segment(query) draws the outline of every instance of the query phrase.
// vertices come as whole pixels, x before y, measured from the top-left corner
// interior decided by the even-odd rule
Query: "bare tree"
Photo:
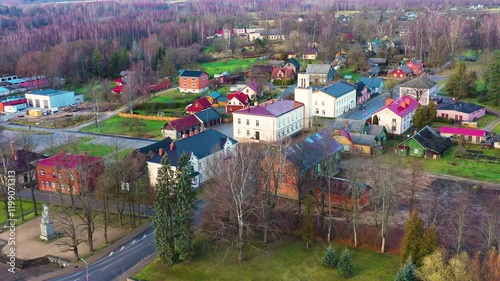
[[[24,161],[23,166],[24,164],[26,168],[27,184],[30,189],[34,212],[35,216],[38,216],[38,212],[35,193],[35,187],[37,186],[37,182],[35,180],[35,173],[36,171],[33,166],[33,161],[35,161],[34,156],[35,156],[34,151],[36,151],[39,145],[39,142],[35,135],[31,133],[27,133],[25,134],[21,134],[16,141],[21,147],[23,150]]]
[[[500,237],[499,233],[500,225],[500,207],[497,199],[492,198],[488,203],[486,208],[486,212],[483,217],[483,233],[485,237],[486,241],[486,249],[489,250],[494,246],[495,239],[497,241],[500,247],[500,240],[499,242]]]
[[[348,166],[346,169],[346,177],[348,180],[347,185],[347,189],[345,192],[346,197],[350,199],[344,202],[346,212],[353,231],[354,247],[358,248],[358,232],[359,218],[361,207],[361,199],[362,187],[361,178],[364,171],[360,168],[363,164],[362,159],[354,159],[349,162]]]
[[[406,184],[408,188],[405,188],[406,192],[405,192],[408,197],[409,212],[411,213],[414,210],[415,198],[416,193],[420,191],[426,187],[430,184],[430,180],[427,174],[423,170],[422,162],[415,158],[410,159],[410,169],[405,173],[410,174],[405,178],[407,179]]]
[[[450,227],[454,230],[456,239],[456,252],[459,253],[462,251],[463,244],[469,223],[471,203],[470,195],[468,191],[463,191],[456,199],[451,210],[453,210],[449,217],[449,223]]]
[[[212,226],[205,228],[212,240],[227,242],[231,244],[234,242],[238,251],[237,258],[239,262],[243,261],[243,251],[246,244],[246,240],[252,230],[252,225],[251,220],[258,208],[255,201],[256,178],[258,167],[258,152],[252,144],[239,144],[230,153],[220,154],[216,156],[210,165],[209,169],[209,173],[214,179],[216,183],[214,186],[208,187],[205,193],[207,202],[207,208],[214,210],[205,216],[205,221]]]

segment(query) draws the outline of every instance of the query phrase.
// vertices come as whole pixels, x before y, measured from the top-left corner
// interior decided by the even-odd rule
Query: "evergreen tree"
[[[418,266],[421,264],[423,258],[421,250],[421,241],[424,233],[424,229],[423,222],[416,212],[412,212],[409,218],[406,223],[405,227],[405,231],[402,242],[400,252],[402,261],[411,261]]]
[[[437,109],[436,104],[432,101],[431,100],[429,104],[426,108],[427,112],[427,125],[431,124],[436,118],[437,114]]]
[[[92,64],[92,74],[96,77],[101,77],[102,73],[102,65],[101,54],[98,48],[95,48],[92,55],[91,66]]]
[[[343,252],[339,260],[337,265],[339,272],[344,278],[348,278],[352,276],[353,272],[353,268],[352,257],[349,250],[346,248]]]
[[[184,152],[178,160],[177,171],[177,183],[175,192],[176,198],[174,205],[176,217],[176,229],[178,230],[175,243],[177,252],[179,253],[179,260],[187,260],[191,258],[193,253],[192,242],[192,233],[190,227],[192,222],[196,199],[196,192],[193,186],[193,180],[196,175],[190,160],[190,155]]]
[[[416,269],[414,264],[413,264],[409,259],[398,272],[395,278],[395,281],[417,281]]]
[[[432,224],[424,231],[422,242],[420,248],[420,257],[424,257],[433,253],[438,249],[439,245],[436,229],[434,224]]]
[[[111,55],[109,67],[108,72],[108,76],[112,78],[114,78],[118,77],[120,66],[120,57],[117,51],[113,51],[112,55]]]
[[[126,48],[122,48],[120,56],[120,68],[119,66],[120,71],[126,70],[129,68],[130,64],[130,57]]]
[[[465,78],[466,80],[465,84],[467,88],[466,90],[467,92],[467,96],[468,96],[472,97],[477,96],[477,85],[478,87],[477,80],[477,73],[473,70],[468,72]]]
[[[485,81],[487,88],[487,96],[489,101],[496,105],[500,105],[500,78],[499,80],[500,74],[500,50],[495,50],[493,60],[487,72]]]
[[[419,107],[417,108],[413,117],[413,125],[418,129],[420,129],[424,127],[429,124],[428,121],[428,114],[427,107],[425,106],[419,105]]]
[[[448,80],[445,86],[445,88],[449,95],[459,100],[464,98],[468,95],[467,91],[466,78],[466,66],[465,62],[458,62],[453,73]]]
[[[311,244],[314,240],[315,235],[314,231],[313,222],[312,205],[312,201],[311,196],[307,196],[305,200],[306,208],[303,225],[300,231],[300,235],[303,240],[306,244],[306,248],[309,248],[309,244]]]
[[[336,268],[337,267],[338,259],[336,252],[336,250],[330,245],[324,252],[323,261],[323,265],[327,267],[334,268]]]
[[[171,265],[176,261],[174,244],[175,240],[175,232],[177,225],[174,219],[173,200],[175,181],[167,153],[162,157],[162,163],[159,170],[155,192],[155,215],[153,219],[153,227],[155,231],[155,246],[158,256],[162,262]]]

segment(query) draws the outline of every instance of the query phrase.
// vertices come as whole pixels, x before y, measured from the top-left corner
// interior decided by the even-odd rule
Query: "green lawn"
[[[487,114],[476,121],[478,122],[478,126],[479,128],[483,128],[487,126],[499,117],[495,115],[491,114]]]
[[[157,259],[141,271],[135,278],[148,281],[161,280],[254,280],[342,280],[336,270],[323,267],[321,263],[324,249],[327,247],[326,243],[317,242],[309,249],[305,249],[304,243],[290,238],[271,246],[267,252],[247,251],[247,260],[239,265],[232,254],[226,257],[221,253],[214,253],[197,245],[198,254],[191,263],[178,264],[170,267],[164,265]],[[393,280],[400,265],[399,257],[389,254],[382,255],[368,250],[350,249],[353,258],[354,268],[354,276],[349,279],[353,281],[388,280]],[[342,245],[335,245],[338,256],[344,248]]]
[[[232,74],[234,73],[236,69],[240,68],[242,70],[247,70],[251,68],[255,62],[257,58],[250,58],[246,59],[237,59],[218,61],[203,63],[200,64],[201,69],[207,72],[211,77],[215,74],[223,72],[228,71]]]
[[[346,75],[350,76],[348,75],[352,76],[352,79],[350,81],[353,83],[358,80],[359,80],[360,74],[358,73],[356,73],[351,70],[347,68],[342,68],[340,72],[340,78],[343,79]]]
[[[499,134],[500,134],[500,123],[498,123],[492,130],[492,132]]]
[[[92,125],[83,128],[80,130],[84,132],[97,133],[109,134],[118,135],[122,135],[134,137],[141,137],[150,138],[161,139],[162,135],[161,133],[161,129],[166,122],[165,121],[145,120],[139,120],[145,125],[137,129],[131,129],[122,122],[128,122],[123,120],[129,119],[133,118],[123,118],[117,115],[116,115],[100,123],[100,127],[96,128]]]
[[[105,156],[113,152],[113,147],[105,145],[92,143],[92,140],[89,136],[84,138],[79,138],[73,142],[57,147],[48,149],[42,152],[44,154],[53,155],[58,153],[62,150],[66,151],[69,153],[74,153],[76,154],[84,152],[88,153],[90,156],[101,157]]]
[[[30,200],[22,200],[23,204],[23,208],[25,215],[25,219],[27,220],[33,218],[33,215],[26,216],[28,215],[26,214],[32,214],[34,210],[32,201]],[[0,225],[3,225],[6,221],[6,215],[4,207],[4,203],[2,200],[0,203]],[[21,214],[20,207],[20,201],[16,199],[15,204],[15,218],[16,218],[20,219],[16,223],[16,225],[19,225],[21,221],[20,218]],[[42,206],[46,203],[44,202],[37,201],[37,208],[38,210],[42,210]]]
[[[154,97],[147,101],[147,103],[153,103],[180,102],[188,102],[190,103],[197,99],[200,95],[199,94],[191,93],[181,93],[180,91],[176,90],[174,91],[169,91],[158,95]]]

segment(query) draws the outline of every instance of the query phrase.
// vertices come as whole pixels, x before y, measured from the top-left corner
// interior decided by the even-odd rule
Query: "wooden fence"
[[[120,117],[127,118],[133,118],[145,120],[164,121],[165,121],[169,122],[180,118],[176,117],[172,117],[158,116],[144,115],[134,114],[130,114],[121,112],[118,114]]]

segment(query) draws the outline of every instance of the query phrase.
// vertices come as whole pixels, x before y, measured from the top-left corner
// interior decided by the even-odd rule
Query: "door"
[[[260,132],[257,131],[255,134],[255,138],[256,140],[260,140]]]

